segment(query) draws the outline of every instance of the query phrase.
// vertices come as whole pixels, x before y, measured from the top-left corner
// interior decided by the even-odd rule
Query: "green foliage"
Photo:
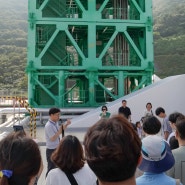
[[[185,16],[185,0],[153,0],[154,20],[154,49],[155,73],[161,78],[173,75],[184,74],[185,72]]]
[[[15,1],[17,0],[7,0],[9,1],[0,0],[0,42],[0,75],[1,73],[0,80],[0,89],[27,89],[27,77],[25,72],[27,51],[26,49],[27,45],[27,1],[23,0]]]
[[[27,16],[28,12],[27,11],[28,1],[24,0],[11,0],[3,1],[5,0],[0,0],[0,67],[0,85],[1,89],[7,88],[22,89],[27,89],[27,78],[25,70],[27,59]],[[153,4],[154,24],[153,28],[154,30],[154,40],[155,72],[158,76],[162,78],[168,76],[181,74],[185,73],[185,5],[185,0],[153,0]]]

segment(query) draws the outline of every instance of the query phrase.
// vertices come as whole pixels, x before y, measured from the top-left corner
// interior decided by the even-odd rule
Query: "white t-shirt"
[[[175,131],[171,132],[173,133],[169,133],[171,134],[168,136],[167,142],[169,145],[170,138],[174,136],[175,136]]]
[[[96,185],[96,182],[97,178],[93,172],[89,167],[88,164],[85,164],[80,170],[73,174],[74,177],[79,185]],[[48,174],[46,180],[46,185],[71,185],[71,184],[68,179],[66,175],[63,171],[58,168],[54,168],[56,169],[52,169]]]

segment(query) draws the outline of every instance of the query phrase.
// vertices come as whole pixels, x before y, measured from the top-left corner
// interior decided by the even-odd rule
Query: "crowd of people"
[[[140,120],[133,124],[131,118],[131,110],[127,105],[127,101],[123,99],[122,105],[118,110],[118,115],[111,116],[107,106],[103,105],[101,111],[99,121],[89,128],[84,137],[83,146],[75,135],[64,135],[64,131],[71,123],[70,119],[60,125],[59,122],[61,113],[59,108],[52,107],[49,111],[49,119],[45,126],[46,148],[47,169],[46,178],[46,185],[108,185],[164,185],[185,185],[184,163],[185,159],[185,116],[181,113],[175,112],[167,116],[163,107],[156,108],[154,116],[152,109],[152,105],[149,101],[146,105],[146,108]],[[23,131],[15,131],[0,141],[0,185],[35,185],[43,170],[43,164],[41,154],[38,145],[33,139],[28,137]],[[142,174],[136,176],[137,170],[141,170]],[[162,118],[162,123],[158,118]]]

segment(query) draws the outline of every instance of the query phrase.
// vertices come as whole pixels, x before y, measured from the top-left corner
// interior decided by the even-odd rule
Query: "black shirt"
[[[118,111],[119,114],[122,114],[128,119],[131,114],[130,108],[129,107],[125,107],[121,106]]]

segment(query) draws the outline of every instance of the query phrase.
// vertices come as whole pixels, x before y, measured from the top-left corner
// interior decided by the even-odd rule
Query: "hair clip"
[[[14,171],[8,170],[1,170],[0,173],[0,178],[3,178],[1,177],[6,176],[8,178],[10,178],[12,176],[13,172]]]

